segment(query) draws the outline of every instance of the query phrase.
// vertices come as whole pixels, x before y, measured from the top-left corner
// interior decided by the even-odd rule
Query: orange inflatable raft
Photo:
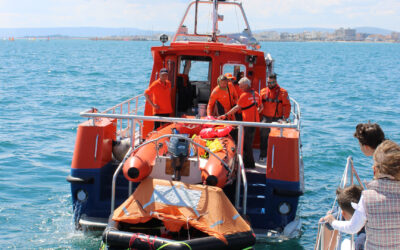
[[[155,159],[157,155],[157,148],[154,143],[150,143],[141,147],[128,158],[123,167],[123,172],[125,177],[130,181],[135,182],[139,182],[145,178],[150,174],[155,163]],[[167,134],[172,134],[175,127],[174,123],[164,127],[157,131],[151,132],[145,141],[149,141],[157,138]],[[166,142],[169,138],[163,138],[158,141],[159,153],[161,155],[166,153],[167,149]]]
[[[221,187],[221,188],[225,186],[228,180],[229,172],[232,170],[228,170],[226,166],[221,163],[214,155],[210,155],[208,160],[205,166],[201,170],[202,180],[208,185]],[[218,138],[222,145],[223,149],[215,153],[218,157],[222,159],[228,166],[233,166],[234,162],[233,163],[236,149],[235,143],[231,137]]]
[[[224,149],[214,153],[224,161],[229,167],[226,166],[218,160],[215,156],[211,155],[210,156],[205,166],[200,168],[203,183],[213,186],[224,187],[228,181],[228,177],[230,172],[229,168],[232,169],[236,147],[234,142],[229,135],[219,139]],[[157,148],[155,143],[150,143],[141,147],[128,158],[123,167],[124,176],[130,181],[135,182],[139,182],[151,174],[157,154]],[[174,134],[175,129],[180,133],[188,134],[192,137],[192,134],[199,133],[202,125],[190,125],[189,127],[181,124],[171,124],[157,131],[151,132],[145,141],[150,141],[167,134]],[[158,154],[163,155],[167,153],[167,144],[168,138],[163,138],[158,141]]]

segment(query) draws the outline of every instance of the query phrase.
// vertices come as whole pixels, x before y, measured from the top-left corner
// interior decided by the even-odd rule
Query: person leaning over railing
[[[342,211],[342,215],[345,220],[350,220],[353,215],[355,210],[352,206],[352,203],[357,204],[359,201],[361,196],[362,190],[361,186],[356,185],[352,185],[344,188],[337,188],[336,193],[337,201]],[[335,249],[336,247],[337,231],[333,231],[333,229],[329,227],[324,227],[324,232],[323,230],[324,235],[323,240],[324,238],[324,249]],[[357,234],[355,241],[355,250],[363,250],[365,242],[366,237],[365,233],[365,229],[363,227]],[[341,244],[342,248],[345,245],[350,246],[351,243],[346,238]],[[324,221],[326,217],[320,218],[320,222]],[[328,213],[331,214],[331,211]]]
[[[168,79],[168,71],[165,67],[160,70],[160,78],[151,83],[151,84],[145,91],[144,95],[147,101],[153,108],[153,115],[156,116],[169,117],[173,111],[171,101],[171,83]],[[163,122],[154,121],[154,131],[163,124]]]
[[[235,106],[225,114],[218,117],[218,119],[225,119],[239,110],[243,111],[242,112],[243,121],[248,122],[259,122],[259,114],[263,108],[259,94],[251,88],[251,81],[247,77],[243,77],[239,82],[239,85],[243,92],[239,98],[237,105]],[[244,130],[243,153],[243,158],[244,164],[246,168],[255,168],[255,164],[252,147],[255,133],[255,127],[245,127]]]
[[[366,234],[366,238],[365,249],[400,249],[400,155],[400,146],[391,140],[385,140],[377,147],[373,155],[374,163],[373,167],[374,173],[374,180],[367,184],[367,190],[363,190],[359,203],[355,206],[355,211],[350,221],[338,221],[331,215],[326,216],[324,220],[330,223],[334,229],[351,234],[358,232],[365,224]]]
[[[385,136],[383,131],[379,125],[375,123],[371,123],[370,122],[366,123],[363,123],[357,124],[355,134],[354,132],[354,137],[358,139],[360,147],[360,150],[367,156],[373,156],[375,150],[378,146],[381,143],[385,140]]]

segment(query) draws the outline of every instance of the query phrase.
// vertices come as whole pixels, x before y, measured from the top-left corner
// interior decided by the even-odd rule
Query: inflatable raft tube
[[[214,156],[211,154],[205,166],[201,169],[201,173],[202,179],[207,185],[213,186],[217,186],[223,188],[226,184],[228,180],[229,172],[225,165]],[[236,145],[231,137],[225,137],[223,138],[219,138],[223,146],[223,150],[215,153],[218,157],[224,160],[224,161],[228,166],[232,166],[234,163],[234,158],[236,149]]]
[[[130,181],[135,182],[139,182],[148,176],[152,171],[153,166],[157,155],[157,151],[156,147],[154,143],[150,143],[140,148],[129,157],[124,164],[123,169],[124,176]],[[152,140],[164,135],[168,134],[172,134],[176,124],[171,124],[157,131],[152,132],[147,138],[146,141]],[[158,144],[164,145],[158,150],[161,155],[167,151],[167,147],[165,143],[168,139],[164,138],[158,141]]]
[[[233,249],[242,249],[254,245],[256,241],[256,237],[252,231],[243,232],[227,235],[225,235],[228,244],[225,243],[213,236],[209,236],[182,241],[179,241],[165,238],[154,235],[149,235],[141,233],[136,233],[117,230],[119,222],[110,221],[102,236],[103,241],[109,248],[136,249],[157,249],[161,248],[164,250],[201,250],[205,249],[210,250]]]

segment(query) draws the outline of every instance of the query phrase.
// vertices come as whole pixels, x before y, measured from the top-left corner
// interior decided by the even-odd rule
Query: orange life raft
[[[154,143],[150,143],[141,147],[128,158],[123,167],[124,176],[129,180],[133,182],[139,182],[151,174],[157,154],[157,148]],[[201,172],[202,181],[207,184],[213,186],[224,187],[227,183],[230,170],[214,156],[211,154],[205,166],[200,168]],[[223,146],[223,150],[214,153],[219,157],[229,166],[233,166],[233,162],[235,153],[235,144],[231,137],[227,136],[228,137],[219,138]],[[150,133],[146,141],[153,140],[167,134],[173,134],[173,130],[188,132],[187,126],[183,126],[178,124],[171,124],[157,131]],[[163,138],[158,141],[158,155],[164,155],[167,151],[167,144],[168,138]],[[190,131],[197,132],[201,126],[197,125],[196,128]]]
[[[178,232],[183,228],[193,227],[211,236],[213,236],[228,244],[225,236],[237,233],[251,232],[251,228],[247,223],[239,214],[220,188],[201,185],[193,185],[175,181],[171,181],[148,178],[142,181],[133,194],[119,207],[114,212],[112,220],[132,224],[144,223],[154,218],[162,221],[167,230],[174,232]],[[254,238],[249,241],[255,242]]]

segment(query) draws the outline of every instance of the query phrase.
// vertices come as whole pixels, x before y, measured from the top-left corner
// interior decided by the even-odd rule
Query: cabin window
[[[188,75],[189,79],[192,81],[201,81],[205,82],[209,81],[209,68],[210,62],[200,61],[186,60],[185,59],[181,65],[180,73]]]
[[[224,64],[223,69],[223,74],[229,73],[233,75],[236,79],[235,82],[237,82],[244,76],[246,76],[246,69],[245,65],[241,64]]]

